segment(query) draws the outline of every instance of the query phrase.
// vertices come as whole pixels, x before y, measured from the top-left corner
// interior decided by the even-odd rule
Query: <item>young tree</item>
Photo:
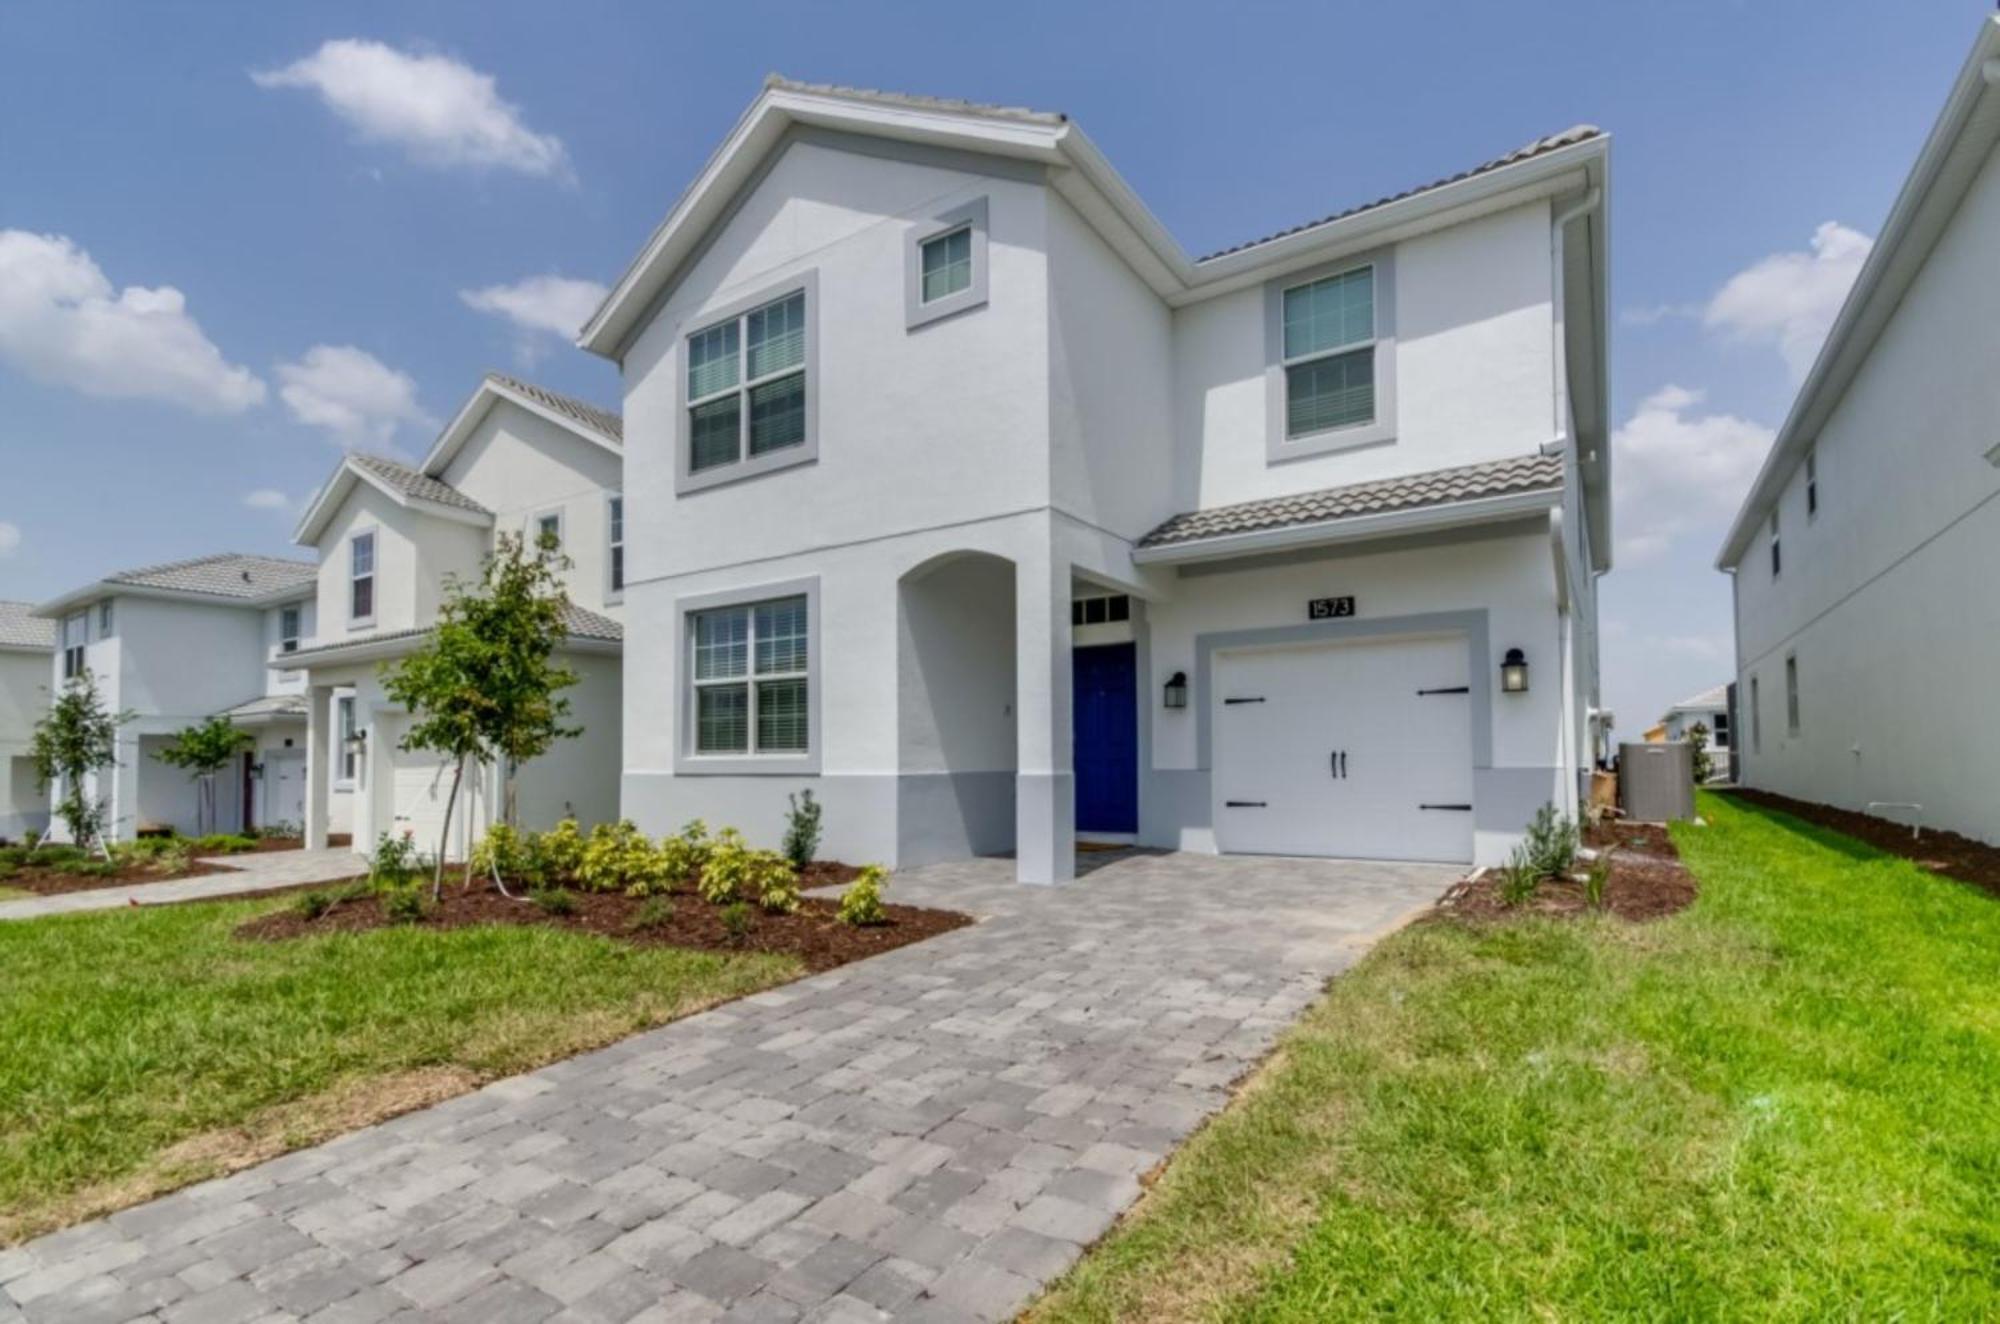
[[[131,712],[111,713],[105,706],[92,675],[87,668],[68,681],[34,729],[29,749],[40,791],[59,783],[62,791],[54,812],[68,826],[73,843],[87,850],[94,841],[108,857],[109,851],[104,839],[107,809],[103,798],[91,799],[83,789],[86,775],[115,765],[116,733],[119,726],[131,719]]]
[[[1704,723],[1697,721],[1687,730],[1687,739],[1692,748],[1692,779],[1697,786],[1707,784],[1713,774],[1713,758],[1709,751],[1710,737],[1709,729]]]
[[[578,682],[576,673],[554,661],[554,652],[568,636],[564,616],[567,600],[558,572],[569,564],[550,537],[531,553],[520,538],[502,534],[484,564],[481,581],[473,586],[451,578],[436,628],[424,644],[385,672],[384,691],[413,716],[400,747],[439,753],[455,765],[433,879],[433,897],[441,894],[444,857],[454,811],[468,761],[481,769],[502,758],[508,771],[503,813],[511,826],[514,816],[514,776],[520,765],[545,752],[557,739],[581,735],[582,728],[565,725],[570,703],[560,692]]]
[[[186,728],[174,735],[166,746],[153,756],[161,762],[187,771],[197,785],[197,836],[215,831],[218,820],[216,800],[216,778],[255,739],[250,733],[234,726],[226,716],[215,716],[201,724]]]

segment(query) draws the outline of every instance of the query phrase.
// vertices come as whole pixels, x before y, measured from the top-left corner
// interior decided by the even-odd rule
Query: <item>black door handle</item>
[[[1346,752],[1342,750],[1339,757],[1340,775],[1342,779],[1347,779],[1347,763]]]
[[[1330,777],[1334,779],[1346,779],[1347,775],[1346,761],[1346,753],[1343,749],[1329,752],[1329,767]]]

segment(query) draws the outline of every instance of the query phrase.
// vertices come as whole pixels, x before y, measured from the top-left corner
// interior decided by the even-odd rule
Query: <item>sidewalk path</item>
[[[344,847],[313,851],[280,851],[203,858],[202,863],[222,866],[223,872],[176,880],[101,888],[0,902],[0,921],[123,907],[135,900],[142,905],[232,896],[353,877],[367,872],[366,860]]]

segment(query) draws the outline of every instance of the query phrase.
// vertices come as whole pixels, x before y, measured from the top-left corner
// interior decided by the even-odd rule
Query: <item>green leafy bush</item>
[[[652,896],[641,903],[627,921],[626,928],[631,931],[644,931],[662,928],[670,922],[674,914],[674,904],[670,898],[663,896]]]
[[[1590,864],[1586,874],[1584,886],[1586,904],[1593,910],[1602,909],[1611,868],[1612,851],[1606,848]]]
[[[870,865],[863,868],[842,894],[837,917],[840,923],[855,927],[878,925],[887,921],[882,901],[882,891],[886,881],[886,871],[880,866]]]
[[[279,821],[260,825],[253,830],[255,836],[261,840],[291,840],[302,839],[304,835],[302,825],[295,823]]]
[[[337,894],[328,890],[315,890],[299,894],[292,903],[292,910],[308,921],[318,919],[334,906],[339,898]]]
[[[661,888],[689,885],[700,877],[710,857],[713,846],[705,823],[698,818],[689,822],[678,835],[665,838],[659,844],[661,859]]]
[[[1515,847],[1507,864],[1500,869],[1497,887],[1497,895],[1502,904],[1511,907],[1518,906],[1533,898],[1543,877],[1530,843],[1524,841]]]
[[[575,875],[578,882],[592,891],[632,890],[636,894],[643,894],[657,886],[666,874],[664,861],[649,839],[629,819],[614,823],[599,823],[593,829],[586,843]]]
[[[529,843],[520,832],[511,825],[502,822],[490,825],[472,850],[469,863],[474,874],[487,877],[497,876],[503,880],[525,878],[529,873]]]
[[[1523,844],[1527,854],[1527,862],[1536,872],[1537,878],[1566,877],[1574,865],[1579,845],[1578,831],[1575,823],[1565,814],[1559,813],[1553,804],[1545,803],[1537,812],[1527,828]]]
[[[246,852],[255,848],[257,839],[247,836],[223,833],[212,833],[189,839],[188,844],[199,854],[232,854]]]
[[[420,922],[429,915],[430,904],[421,887],[412,882],[404,882],[388,888],[380,893],[380,902],[385,919],[397,924],[412,924]]]
[[[575,818],[565,818],[549,831],[533,835],[529,841],[530,871],[545,884],[555,884],[577,880],[586,843]]]
[[[782,846],[783,853],[794,869],[802,871],[816,858],[822,834],[822,807],[808,788],[788,798],[787,825]]]
[[[529,894],[530,901],[549,915],[560,917],[575,914],[578,904],[570,892],[562,888],[545,886],[532,889]]]
[[[745,891],[751,864],[752,850],[734,828],[724,828],[714,839],[702,868],[698,885],[701,896],[712,904],[722,905],[737,900]]]
[[[399,836],[385,832],[380,835],[370,861],[369,883],[375,888],[384,892],[403,887],[411,882],[421,865],[412,834],[406,832]]]
[[[747,902],[737,901],[724,906],[720,914],[721,924],[731,945],[742,946],[754,926],[754,911]]]
[[[800,904],[800,890],[797,875],[790,863],[780,854],[769,852],[756,852],[754,869],[754,884],[757,889],[758,903],[767,913],[788,914],[795,912]]]

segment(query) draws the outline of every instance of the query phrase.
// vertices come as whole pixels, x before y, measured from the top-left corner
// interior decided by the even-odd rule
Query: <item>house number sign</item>
[[[1309,601],[1309,619],[1316,620],[1349,617],[1355,616],[1355,598],[1351,596],[1340,596],[1313,599]]]

